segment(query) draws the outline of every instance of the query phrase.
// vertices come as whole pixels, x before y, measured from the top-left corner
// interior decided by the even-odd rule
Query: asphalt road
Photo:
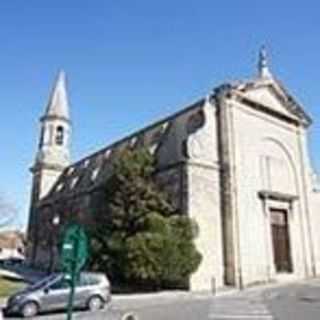
[[[213,319],[218,320],[222,319],[261,320],[320,320],[320,280],[313,280],[308,281],[264,288],[256,288],[249,290],[245,290],[236,294],[224,297],[218,297],[214,299],[210,306],[210,312],[207,319]]]
[[[188,303],[185,301],[168,301],[165,303],[157,303],[154,301],[149,305],[145,304],[134,307],[123,308],[112,307],[108,309],[97,312],[88,312],[84,311],[80,312],[75,312],[73,315],[73,319],[80,320],[120,320],[126,314],[134,314],[137,320],[158,320],[181,319],[187,320],[202,319],[207,319],[209,305],[209,301],[205,301],[195,304],[192,298],[192,303]],[[47,313],[35,317],[36,320],[59,320],[66,319],[66,313]],[[17,320],[22,318],[8,317],[6,319]]]
[[[320,280],[310,280],[305,282],[269,287],[261,287],[248,290],[223,296],[215,297],[207,295],[193,294],[177,297],[173,296],[164,298],[159,297],[136,300],[132,299],[114,302],[110,309],[101,311],[96,313],[82,312],[78,312],[74,314],[74,319],[81,320],[100,320],[104,319],[111,320],[121,319],[122,315],[127,312],[133,312],[139,320],[174,320],[178,319],[189,320],[232,320],[236,319],[241,320],[320,320]],[[65,314],[54,313],[42,315],[36,318],[36,320],[59,320],[67,318]]]

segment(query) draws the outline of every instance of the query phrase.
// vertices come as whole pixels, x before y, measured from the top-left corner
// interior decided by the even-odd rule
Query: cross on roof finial
[[[260,50],[259,55],[258,69],[260,78],[264,78],[271,77],[271,74],[268,65],[268,57],[266,47],[263,45]]]

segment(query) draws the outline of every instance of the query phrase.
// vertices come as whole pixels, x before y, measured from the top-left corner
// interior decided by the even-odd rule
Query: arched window
[[[56,144],[59,145],[63,145],[64,137],[64,128],[62,126],[58,126],[56,130]]]

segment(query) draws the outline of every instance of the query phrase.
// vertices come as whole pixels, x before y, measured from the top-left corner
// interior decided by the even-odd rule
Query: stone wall
[[[232,120],[233,152],[235,167],[236,186],[234,191],[237,203],[237,221],[239,225],[238,248],[238,255],[240,260],[239,267],[243,280],[244,285],[257,282],[263,282],[277,277],[274,267],[269,212],[270,208],[284,208],[288,210],[291,247],[291,254],[293,263],[294,275],[300,278],[312,275],[312,255],[308,211],[308,205],[305,185],[306,173],[304,169],[307,165],[302,153],[301,130],[305,130],[298,126],[257,111],[239,102],[233,102]],[[268,190],[297,197],[297,200],[266,202],[260,199],[258,195],[259,190]]]
[[[199,233],[196,239],[196,245],[202,256],[202,261],[200,266],[196,273],[191,277],[191,289],[195,291],[206,291],[215,290],[214,286],[219,287],[223,286],[223,271],[222,242],[220,201],[219,168],[210,167],[205,167],[198,164],[188,164],[188,183],[189,187],[188,192],[189,196],[188,203],[188,210],[190,217],[194,219],[197,223],[199,228]]]
[[[191,276],[191,289],[194,291],[208,291],[213,290],[217,287],[223,286],[223,256],[222,231],[220,193],[220,171],[218,153],[217,128],[216,108],[208,99],[205,104],[202,110],[202,126],[192,131],[191,131],[187,141],[187,151],[188,201],[187,203],[188,213],[197,223],[199,228],[199,233],[196,239],[196,246],[202,255],[203,259],[199,268],[196,273]]]

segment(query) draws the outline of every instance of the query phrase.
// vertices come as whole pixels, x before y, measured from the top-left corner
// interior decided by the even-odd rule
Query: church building
[[[320,211],[320,188],[310,162],[307,141],[308,130],[312,122],[306,111],[270,71],[265,48],[259,54],[258,73],[250,80],[225,83],[215,88],[206,95],[172,115],[154,123],[76,162],[71,162],[69,147],[72,129],[65,75],[61,71],[54,86],[45,114],[41,118],[41,134],[36,157],[32,169],[33,179],[28,234],[29,244],[28,253],[30,262],[47,268],[56,254],[56,236],[60,227],[53,223],[58,214],[61,226],[75,215],[84,222],[89,218],[92,199],[97,199],[119,153],[122,149],[145,147],[157,158],[157,180],[169,193],[175,206],[195,220],[200,228],[195,243],[203,258],[201,264],[190,280],[190,289],[195,291],[210,290],[228,285],[240,288],[255,284],[292,279],[301,279],[320,275]]]

